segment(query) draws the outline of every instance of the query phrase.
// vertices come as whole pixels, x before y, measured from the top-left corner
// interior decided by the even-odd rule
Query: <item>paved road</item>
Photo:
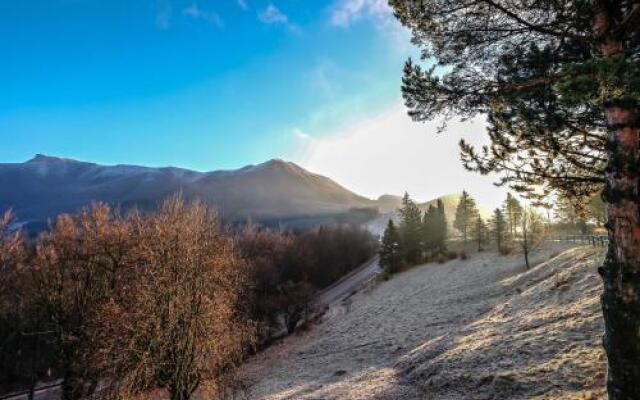
[[[61,398],[61,386],[54,386],[48,385],[40,389],[36,389],[34,395],[34,400],[56,400]],[[28,392],[22,392],[18,394],[8,395],[9,394],[0,396],[0,400],[29,400]]]
[[[347,297],[355,290],[357,290],[381,272],[378,256],[374,258],[361,266],[335,283],[321,291],[317,296],[313,306],[319,308],[325,306],[330,305]]]

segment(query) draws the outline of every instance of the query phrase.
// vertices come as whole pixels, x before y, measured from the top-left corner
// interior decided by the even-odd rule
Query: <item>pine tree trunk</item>
[[[602,306],[606,325],[604,343],[609,362],[608,383],[609,400],[623,400],[640,399],[640,208],[638,194],[638,142],[640,130],[635,126],[637,121],[634,110],[627,107],[611,106],[607,111],[610,123],[618,127],[610,133],[611,146],[609,164],[604,195],[607,206],[609,245],[606,259],[600,271],[604,281],[604,292],[602,298]]]
[[[640,135],[637,100],[632,98],[607,100],[605,107],[609,130],[607,141],[608,160],[603,197],[607,206],[607,227],[609,239],[608,252],[604,263],[599,271],[604,281],[604,292],[601,300],[605,323],[604,345],[608,358],[608,371],[607,386],[610,400],[623,400],[640,399],[640,214],[639,177],[638,170],[640,165],[639,148]],[[602,56],[610,60],[624,51],[624,42],[608,32],[614,32],[615,23],[608,8],[612,5],[603,2],[598,10],[594,23],[594,29],[601,39],[599,48]]]

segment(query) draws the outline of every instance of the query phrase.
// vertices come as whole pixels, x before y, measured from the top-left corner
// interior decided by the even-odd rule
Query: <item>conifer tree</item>
[[[503,213],[507,221],[508,225],[509,233],[511,237],[515,237],[517,230],[521,223],[523,209],[520,203],[517,198],[512,195],[511,193],[507,193],[507,197],[503,204]]]
[[[463,241],[466,243],[469,237],[470,231],[477,218],[479,212],[475,201],[467,192],[463,190],[456,210],[454,226],[462,235]]]
[[[380,261],[379,261],[381,268],[389,273],[394,273],[398,271],[402,263],[403,250],[401,247],[400,235],[392,219],[389,219],[388,223],[383,235],[380,251],[379,250]]]
[[[422,230],[423,244],[423,248],[426,254],[432,255],[440,254],[446,251],[447,222],[444,208],[444,204],[441,199],[438,199],[436,205],[431,204],[428,209],[424,214]]]
[[[495,208],[493,216],[491,222],[491,231],[492,237],[496,244],[497,250],[501,253],[505,253],[505,246],[507,238],[507,223],[504,217],[502,210]]]
[[[483,220],[480,215],[478,215],[476,221],[473,225],[472,234],[472,238],[477,244],[479,252],[484,250],[484,246],[488,240],[488,229],[486,224]]]
[[[409,60],[405,66],[402,91],[411,117],[420,121],[427,121],[439,115],[471,117],[486,113],[491,143],[478,151],[463,141],[461,145],[464,166],[482,173],[503,172],[501,183],[532,196],[559,192],[571,195],[589,195],[602,189],[608,215],[609,251],[600,272],[604,282],[602,301],[606,331],[604,342],[609,364],[607,384],[610,400],[640,399],[640,379],[640,296],[628,296],[640,292],[640,206],[638,171],[640,160],[640,50],[640,5],[637,0],[586,0],[564,1],[484,0],[472,1],[430,0],[390,0],[396,16],[413,33],[413,43],[420,47],[421,58],[430,65],[427,69]]]
[[[436,236],[434,240],[436,249],[441,253],[446,252],[447,226],[447,221],[445,212],[444,203],[441,199],[437,199],[437,217],[436,232]]]
[[[438,234],[439,214],[437,209],[434,205],[430,205],[427,211],[424,213],[422,227],[422,239],[423,249],[426,254],[433,254],[437,252],[438,242]]]
[[[569,198],[566,196],[558,196],[556,201],[555,214],[556,219],[568,230],[573,233],[578,233],[583,235],[587,234],[588,228],[586,215],[587,211],[587,207],[584,201],[584,197],[580,198]]]
[[[416,264],[420,262],[422,257],[422,213],[416,203],[410,197],[406,192],[402,201],[402,206],[399,211],[401,216],[400,234],[403,252],[405,261],[410,264]]]

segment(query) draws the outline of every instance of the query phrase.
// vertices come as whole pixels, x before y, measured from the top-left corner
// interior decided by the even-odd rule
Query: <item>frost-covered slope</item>
[[[256,356],[244,369],[244,374],[250,383],[250,398],[255,399],[557,399],[602,399],[605,364],[601,343],[602,323],[598,302],[601,284],[595,268],[597,256],[593,249],[578,248],[569,250],[529,271],[524,271],[520,257],[497,257],[489,253],[466,261],[455,260],[442,265],[432,264],[410,270],[353,297],[351,304],[334,307],[328,314],[325,321],[310,332],[290,339]],[[553,251],[548,250],[535,255],[536,261],[547,260]]]

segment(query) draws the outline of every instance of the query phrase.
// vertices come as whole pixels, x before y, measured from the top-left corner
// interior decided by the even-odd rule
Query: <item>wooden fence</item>
[[[608,244],[608,235],[562,235],[550,240],[560,242],[565,242],[581,244],[590,244],[595,247],[601,246],[602,248]]]

